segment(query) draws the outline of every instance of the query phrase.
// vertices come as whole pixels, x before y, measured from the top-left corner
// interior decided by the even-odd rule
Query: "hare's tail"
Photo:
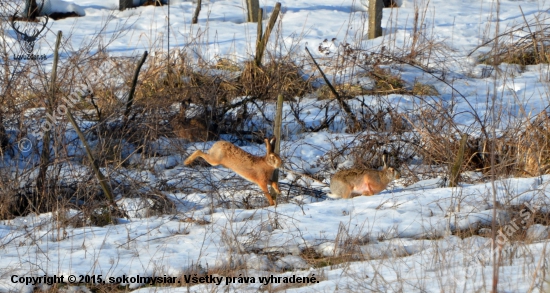
[[[330,193],[325,193],[326,196],[333,199],[339,199],[343,197],[341,196],[336,194]]]

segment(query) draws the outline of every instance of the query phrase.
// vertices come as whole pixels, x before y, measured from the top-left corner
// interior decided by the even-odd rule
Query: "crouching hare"
[[[271,178],[274,170],[282,166],[282,160],[278,155],[272,152],[271,145],[266,137],[265,142],[267,151],[266,155],[262,157],[253,155],[247,152],[227,141],[219,141],[214,144],[207,153],[198,150],[191,154],[184,162],[185,165],[190,165],[196,158],[201,157],[212,166],[222,165],[226,168],[230,169],[245,179],[258,185],[262,190],[270,205],[276,205],[268,190],[268,184],[271,184],[272,188],[278,193],[280,192],[277,182],[271,182]]]
[[[336,173],[332,178],[330,184],[330,188],[332,195],[328,195],[334,198],[348,198],[352,197],[352,194],[359,194],[369,196],[376,194],[384,190],[391,181],[400,178],[400,172],[391,167],[387,168],[386,167],[382,170],[368,170],[354,169],[342,170]]]

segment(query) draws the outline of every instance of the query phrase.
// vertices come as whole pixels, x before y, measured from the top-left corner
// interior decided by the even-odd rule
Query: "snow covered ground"
[[[251,184],[239,189],[244,181],[223,168],[184,167],[182,154],[160,150],[161,156],[142,161],[134,157],[132,163],[148,165],[148,171],[121,170],[116,176],[140,177],[151,185],[161,182],[178,188],[182,182],[196,182],[196,191],[184,189],[164,194],[176,205],[175,213],[145,217],[144,200],[124,198],[116,202],[129,212],[130,219],[121,219],[118,225],[74,228],[56,225],[58,218],[68,216],[51,213],[27,216],[0,222],[0,292],[33,292],[34,287],[47,288],[47,279],[24,279],[30,277],[76,276],[87,275],[144,292],[290,291],[294,292],[483,292],[491,290],[493,267],[489,238],[478,235],[462,238],[452,234],[489,225],[493,219],[493,189],[499,203],[517,207],[517,214],[498,210],[496,220],[502,228],[496,240],[502,249],[499,292],[537,292],[550,289],[546,286],[548,226],[526,224],[538,212],[549,213],[550,176],[502,179],[493,184],[480,181],[455,188],[440,187],[440,178],[420,180],[409,186],[407,178],[397,181],[379,195],[345,200],[333,200],[299,193],[276,207],[266,207],[258,188]],[[366,1],[283,1],[280,39],[267,47],[274,52],[304,56],[306,45],[318,59],[326,55],[316,49],[323,43],[334,55],[346,41],[376,52],[383,45],[405,50],[410,47],[415,6],[425,13],[424,26],[425,36],[446,44],[449,51],[426,58],[425,63],[436,68],[444,68],[455,89],[463,95],[461,99],[445,84],[412,66],[394,66],[408,84],[417,81],[433,85],[441,94],[438,103],[456,103],[452,116],[456,124],[473,135],[479,134],[475,114],[486,118],[491,110],[487,97],[497,94],[499,107],[516,121],[534,116],[549,105],[548,64],[529,66],[500,65],[507,77],[496,80],[477,61],[478,55],[490,50],[490,45],[481,46],[498,31],[536,19],[543,24],[550,25],[547,1],[501,1],[497,20],[496,2],[447,0],[417,1],[403,0],[398,8],[383,10],[384,37],[366,40]],[[47,32],[36,45],[40,53],[50,56],[43,64],[50,68],[56,32],[61,30],[69,36],[75,51],[100,32],[105,40],[116,37],[105,49],[113,56],[139,56],[146,49],[153,55],[167,46],[168,7],[141,7],[121,12],[115,11],[119,1],[51,0],[45,6],[54,11],[74,11],[85,16],[52,21]],[[172,0],[170,10],[170,49],[182,48],[210,61],[223,57],[239,63],[251,59],[255,51],[256,24],[245,22],[246,2],[237,0],[204,1],[198,24],[191,25],[195,2]],[[280,152],[287,165],[304,172],[319,173],[319,163],[330,152],[354,140],[341,126],[315,133],[300,133],[286,103],[283,122],[288,130]],[[245,198],[258,195],[258,209],[219,208],[212,192],[226,198]],[[138,277],[161,277],[162,281],[174,281],[168,277],[206,277],[188,287],[151,285],[142,287],[147,281]],[[304,99],[301,119],[312,126],[321,121],[317,99],[310,97]],[[414,97],[392,94],[384,102],[394,104],[402,112],[413,112],[420,102]],[[362,259],[349,259],[336,265],[313,266],[311,260],[344,258],[351,255]],[[362,96],[349,103],[354,107],[381,103],[376,97]],[[281,173],[283,194],[294,180],[293,174]],[[345,70],[326,72],[337,81],[351,75]],[[255,154],[263,154],[264,146],[251,144],[244,149]],[[210,147],[211,143],[189,144],[187,151]],[[67,179],[90,171],[73,167]],[[276,2],[259,1],[269,14]],[[520,233],[526,233],[526,242],[510,241]],[[160,138],[151,148],[162,148],[169,144]],[[327,192],[327,187],[312,183],[309,188]],[[8,31],[10,45],[17,42],[13,31]],[[339,167],[349,167],[350,161],[343,157]],[[308,277],[305,285],[296,281],[296,277]],[[227,268],[232,268],[233,278],[228,278]],[[498,128],[505,129],[508,123],[501,123]]]

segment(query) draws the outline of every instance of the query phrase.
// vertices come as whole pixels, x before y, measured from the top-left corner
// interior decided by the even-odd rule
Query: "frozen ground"
[[[482,292],[491,290],[492,258],[487,238],[476,235],[462,239],[452,233],[486,225],[492,221],[492,184],[488,183],[464,184],[458,188],[441,188],[437,178],[417,182],[407,187],[403,179],[376,196],[337,200],[298,195],[275,207],[213,209],[213,186],[226,198],[245,198],[251,194],[261,196],[258,187],[249,185],[240,190],[234,186],[244,182],[222,168],[184,167],[180,153],[164,151],[160,157],[134,163],[151,165],[148,171],[119,170],[120,179],[138,176],[152,186],[160,182],[178,187],[181,182],[196,182],[197,191],[184,190],[166,194],[176,205],[176,213],[144,218],[143,200],[120,198],[118,204],[128,210],[131,218],[116,225],[76,228],[56,227],[57,214],[31,215],[0,223],[0,292],[30,292],[45,284],[21,284],[18,277],[101,275],[103,280],[125,276],[159,277],[202,276],[207,272],[217,278],[216,270],[228,266],[237,267],[231,285],[224,276],[220,284],[200,284],[188,287],[160,287],[156,285],[140,288],[134,292],[189,292],[282,290],[292,292]],[[486,99],[495,90],[504,112],[518,119],[538,113],[548,105],[548,64],[518,68],[512,65],[500,66],[510,75],[496,82],[476,62],[476,56],[491,49],[480,45],[495,34],[497,22],[500,31],[536,18],[548,26],[548,3],[544,1],[501,1],[498,21],[493,1],[434,0],[427,2],[403,0],[400,8],[384,10],[384,37],[366,41],[365,7],[359,1],[281,1],[283,9],[281,39],[270,50],[302,56],[307,45],[318,59],[324,55],[316,49],[327,38],[334,53],[340,43],[355,42],[376,51],[389,40],[396,49],[410,46],[415,4],[425,11],[426,35],[449,45],[447,54],[434,56],[427,63],[434,66],[444,64],[455,88],[466,98],[458,100],[453,119],[475,136],[480,129],[469,128],[475,120],[473,112],[482,116],[490,110]],[[550,176],[543,177],[502,179],[496,182],[497,202],[519,207],[520,213],[514,214],[499,211],[497,221],[505,228],[497,238],[502,249],[499,292],[539,291],[546,286],[548,227],[532,225],[527,232],[527,244],[508,241],[525,228],[525,224],[537,211],[548,212]],[[55,11],[73,10],[86,16],[53,21],[47,33],[36,45],[41,54],[50,54],[44,65],[49,68],[57,30],[69,36],[73,51],[100,32],[106,41],[123,27],[125,31],[105,48],[113,56],[139,56],[143,50],[158,52],[166,47],[167,7],[143,7],[122,12],[115,11],[119,1],[51,1],[48,7]],[[256,24],[245,23],[245,1],[204,1],[198,25],[189,24],[196,4],[190,1],[173,1],[170,10],[170,48],[184,48],[209,60],[224,57],[240,63],[254,55]],[[337,122],[329,132],[299,133],[291,115],[287,114],[283,120],[290,133],[282,145],[282,156],[288,164],[306,172],[318,173],[317,164],[330,151],[353,140]],[[454,94],[446,85],[410,65],[397,68],[406,82],[421,81],[435,86],[441,94],[440,103],[449,102]],[[360,255],[368,261],[347,261],[338,265],[315,268],[304,259],[304,251],[313,250],[319,258],[351,254]],[[315,276],[315,282],[304,284],[263,284],[259,277]],[[305,99],[301,119],[313,126],[321,120],[316,99]],[[391,95],[386,99],[404,112],[414,111],[418,103],[412,96]],[[365,95],[351,103],[376,105],[380,100]],[[65,177],[69,181],[88,172],[78,166]],[[257,154],[263,153],[263,145],[249,145],[245,150]],[[283,173],[280,182],[290,184],[294,175]],[[188,145],[189,149],[204,149],[212,143]],[[348,76],[345,71],[328,73],[336,79]],[[260,1],[269,14],[275,2]],[[144,284],[122,280],[135,290]],[[326,187],[313,184],[311,188],[327,192]],[[153,147],[162,148],[168,143],[160,140]],[[350,164],[344,157],[340,166]]]

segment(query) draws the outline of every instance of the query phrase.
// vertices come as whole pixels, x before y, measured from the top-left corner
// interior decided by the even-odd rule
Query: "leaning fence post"
[[[256,65],[259,66],[261,65],[261,61],[264,53],[272,30],[273,30],[281,8],[281,3],[277,2],[270,17],[265,31],[261,37],[261,39],[257,41],[256,53],[255,60]],[[260,33],[260,27],[258,30],[258,36]]]
[[[256,50],[256,56],[258,55],[258,51],[261,45],[263,34],[263,9],[259,9],[258,14],[259,14],[258,17],[259,21],[257,23],[257,31]]]
[[[271,145],[271,148],[275,154],[279,155],[280,153],[281,136],[282,120],[283,95],[279,93],[277,103],[276,113],[273,132],[276,139],[274,145]],[[271,182],[278,182],[279,174],[279,169],[275,169],[272,175]],[[276,198],[277,194],[273,188],[270,188],[270,193],[272,198]]]
[[[382,36],[382,29],[381,24],[382,20],[383,8],[384,7],[383,0],[369,0],[369,5],[368,12],[369,16],[368,27],[368,39],[373,39]]]

